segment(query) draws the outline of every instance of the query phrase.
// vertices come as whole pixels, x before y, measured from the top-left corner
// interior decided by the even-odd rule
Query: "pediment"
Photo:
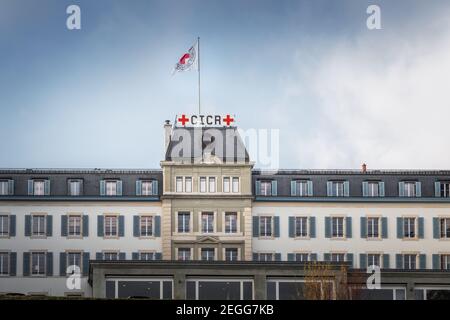
[[[215,244],[219,242],[218,237],[210,236],[200,236],[199,238],[198,236],[196,242],[199,243],[208,243]]]

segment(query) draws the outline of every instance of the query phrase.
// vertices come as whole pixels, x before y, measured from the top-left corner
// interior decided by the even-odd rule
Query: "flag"
[[[198,70],[198,59],[199,47],[198,49],[199,44],[198,39],[191,48],[185,53],[184,53],[174,67],[172,74],[172,75],[178,72],[191,70],[193,68],[197,70]]]

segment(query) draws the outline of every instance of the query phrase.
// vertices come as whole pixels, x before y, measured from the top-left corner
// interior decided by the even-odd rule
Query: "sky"
[[[202,112],[210,114],[235,114],[237,126],[243,129],[279,129],[279,167],[289,169],[358,169],[363,162],[371,169],[450,169],[450,2],[445,0],[416,1],[314,0],[277,1],[259,0],[163,0],[159,1],[117,0],[76,1],[72,0],[0,0],[0,168],[159,168],[164,155],[163,123],[181,113],[194,114],[197,109],[197,73],[193,71],[171,75],[173,66],[199,35],[201,42]],[[81,30],[68,30],[66,8],[74,3],[81,8]],[[381,8],[381,30],[368,30],[366,8],[373,3]],[[255,159],[257,168],[263,166]]]

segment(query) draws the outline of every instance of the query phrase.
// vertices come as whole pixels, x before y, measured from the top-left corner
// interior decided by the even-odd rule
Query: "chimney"
[[[167,148],[171,139],[172,131],[172,126],[170,122],[170,120],[165,120],[164,128],[164,132],[165,140],[164,139],[165,146],[165,150],[167,150]]]
[[[364,162],[362,165],[362,173],[366,173],[367,171],[367,166]]]

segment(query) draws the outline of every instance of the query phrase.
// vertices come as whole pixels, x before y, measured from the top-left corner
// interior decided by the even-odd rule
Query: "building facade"
[[[334,293],[327,298],[338,298],[337,285],[345,279],[347,287],[365,282],[356,276],[372,265],[380,266],[382,273],[382,290],[370,295],[366,292],[359,297],[379,297],[392,299],[446,297],[450,287],[450,171],[414,171],[353,170],[282,170],[267,172],[255,169],[235,127],[196,128],[175,127],[166,122],[164,126],[166,155],[158,170],[56,169],[0,169],[0,294],[13,293],[62,296],[76,295],[114,298],[134,296],[148,296],[154,298],[201,299],[222,291],[218,298],[261,299],[305,298],[291,292],[303,291],[311,263],[329,266],[324,277],[333,283]],[[80,285],[70,285],[75,273],[80,275]]]

